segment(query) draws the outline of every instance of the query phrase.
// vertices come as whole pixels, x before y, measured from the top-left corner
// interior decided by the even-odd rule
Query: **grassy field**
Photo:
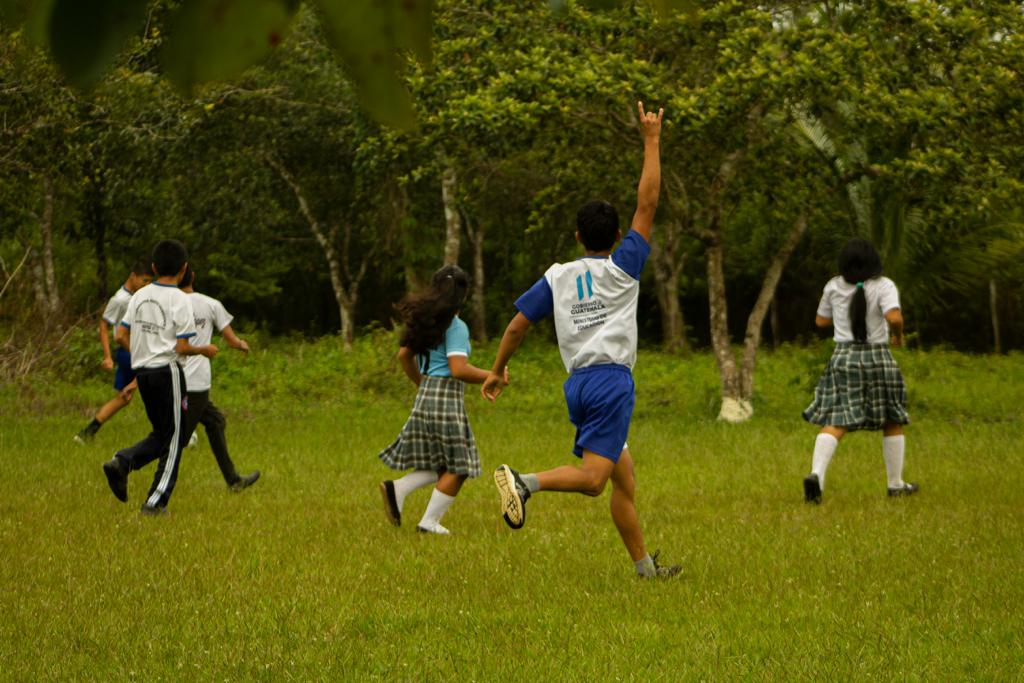
[[[912,392],[906,478],[921,483],[922,494],[906,500],[887,499],[880,435],[858,434],[843,442],[830,470],[823,506],[805,506],[800,482],[809,467],[814,430],[799,419],[827,350],[788,349],[762,357],[755,420],[737,427],[715,423],[715,370],[710,355],[676,358],[643,351],[637,371],[638,407],[629,441],[637,463],[639,510],[650,548],[685,566],[684,575],[669,582],[639,582],[607,514],[608,499],[545,493],[530,500],[527,527],[514,533],[503,524],[490,476],[469,482],[445,520],[451,537],[422,537],[412,528],[430,494],[420,491],[406,501],[406,526],[396,530],[385,522],[375,484],[390,474],[375,458],[404,423],[413,393],[390,360],[391,339],[382,334],[344,355],[333,342],[276,344],[247,361],[230,355],[216,361],[214,399],[229,416],[229,444],[241,471],[259,467],[265,476],[251,491],[228,494],[206,443],[186,453],[168,517],[151,519],[137,513],[153,470],[131,475],[129,505],[119,504],[108,491],[99,464],[147,430],[140,402],[120,415],[85,449],[70,439],[109,392],[102,379],[73,376],[0,387],[0,678],[6,680],[609,680],[790,679],[1019,680],[1024,676],[1024,485],[1021,407],[1024,403],[1024,357],[987,358],[937,352],[899,355]],[[572,461],[556,350],[534,339],[512,368],[515,383],[495,408],[471,394],[468,404],[486,472],[503,461],[528,472]],[[492,358],[493,346],[475,353],[476,360]]]

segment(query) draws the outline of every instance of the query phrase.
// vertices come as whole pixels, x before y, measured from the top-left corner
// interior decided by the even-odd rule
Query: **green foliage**
[[[231,79],[251,66],[264,60],[286,37],[294,12],[294,3],[284,0],[230,0],[226,2],[209,3],[202,0],[185,0],[168,28],[169,38],[164,49],[164,62],[167,75],[180,88],[189,91],[197,84]]]

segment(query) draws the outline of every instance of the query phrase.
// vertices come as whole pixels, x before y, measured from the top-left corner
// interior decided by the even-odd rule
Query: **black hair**
[[[608,202],[601,200],[593,200],[586,203],[578,210],[576,219],[580,240],[586,249],[590,251],[604,251],[610,249],[614,244],[619,232],[619,217],[614,207]]]
[[[846,243],[839,256],[838,262],[840,274],[847,283],[857,286],[850,307],[850,321],[854,338],[859,344],[867,341],[867,326],[866,322],[867,304],[864,283],[868,280],[880,276],[883,271],[881,257],[870,242],[862,238],[853,238]]]
[[[176,276],[188,259],[188,253],[184,244],[177,240],[163,240],[154,247],[152,254],[152,260],[153,268],[157,277]]]
[[[448,265],[443,267],[433,275],[431,285],[425,290],[407,295],[395,307],[405,326],[400,343],[416,353],[426,353],[432,348],[440,344],[448,327],[465,300],[469,289],[468,275],[456,265]]]
[[[179,289],[184,289],[190,286],[194,286],[195,278],[195,272],[193,269],[191,264],[188,264],[181,280],[178,285]]]
[[[140,276],[152,276],[151,262],[143,257],[139,257],[133,264],[130,272],[135,275]]]

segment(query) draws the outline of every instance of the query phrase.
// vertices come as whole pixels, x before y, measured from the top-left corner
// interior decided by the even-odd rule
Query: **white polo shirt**
[[[214,329],[221,333],[234,319],[226,310],[221,302],[204,294],[194,292],[186,295],[192,304],[196,335],[190,342],[196,347],[211,343]],[[212,383],[212,373],[210,359],[201,355],[192,355],[185,358],[184,367],[187,390],[191,392],[208,391]]]
[[[889,328],[883,314],[891,310],[900,308],[899,293],[893,281],[886,277],[880,276],[864,281],[864,288],[867,304],[866,320],[867,334],[867,343],[889,343]],[[834,328],[834,341],[839,342],[854,342],[854,337],[850,320],[850,306],[857,286],[848,282],[840,276],[832,278],[826,285],[817,310],[817,315],[832,319]]]
[[[133,369],[156,368],[168,365],[178,360],[176,349],[177,339],[196,336],[192,307],[187,295],[176,286],[154,282],[137,291],[131,298],[121,324],[130,330],[130,350]]]
[[[533,323],[553,314],[562,360],[568,372],[593,365],[616,364],[632,368],[636,363],[637,335],[636,312],[639,293],[639,277],[650,251],[650,246],[639,233],[631,230],[610,257],[584,257],[569,263],[552,265],[540,280],[516,301],[515,307]]]
[[[109,300],[105,309],[102,315],[103,320],[111,326],[116,326],[123,318],[132,295],[123,285]]]

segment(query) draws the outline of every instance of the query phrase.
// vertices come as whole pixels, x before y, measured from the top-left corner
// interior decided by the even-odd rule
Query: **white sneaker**
[[[197,433],[193,432],[187,445],[187,447],[196,447],[198,443],[198,437]]]
[[[450,531],[439,523],[435,523],[430,526],[417,525],[417,530],[419,533],[445,535],[450,535]]]

